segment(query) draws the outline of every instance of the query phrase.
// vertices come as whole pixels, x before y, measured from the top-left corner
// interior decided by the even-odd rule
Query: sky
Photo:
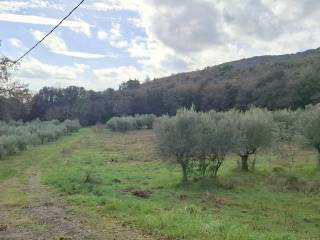
[[[63,87],[71,85],[82,86],[88,89],[99,90],[110,88],[118,88],[119,84],[130,79],[146,80],[199,69],[230,61],[261,55],[274,55],[292,53],[320,47],[320,0],[315,0],[85,0],[84,4],[60,27],[38,47],[27,56],[13,73],[13,77],[27,83],[32,90],[38,90],[44,86]],[[0,56],[6,56],[15,59],[19,57],[57,24],[81,0],[0,0]]]

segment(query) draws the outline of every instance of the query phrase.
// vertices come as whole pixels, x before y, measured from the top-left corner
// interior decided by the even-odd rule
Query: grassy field
[[[1,194],[0,201],[0,227],[9,226],[16,231],[11,237],[2,236],[7,232],[0,231],[0,239],[32,239],[33,236],[23,235],[27,232],[46,230],[46,225],[33,216],[27,211],[23,211],[35,197],[27,191],[29,177],[45,169],[46,164],[59,159],[61,150],[64,146],[68,145],[77,140],[83,135],[79,134],[75,134],[74,136],[61,139],[57,143],[34,147],[30,147],[28,150],[6,159],[0,160],[0,190]]]
[[[237,156],[229,156],[219,174],[219,183],[210,180],[194,182],[187,186],[180,186],[181,174],[179,167],[159,160],[155,151],[153,130],[134,131],[125,134],[115,133],[106,130],[100,131],[93,128],[83,130],[69,138],[64,138],[56,143],[31,149],[18,155],[0,162],[0,172],[1,190],[7,198],[0,198],[0,206],[8,208],[13,204],[21,204],[29,198],[13,187],[4,187],[6,182],[13,178],[17,181],[24,181],[24,173],[34,166],[41,171],[43,183],[65,193],[65,198],[73,204],[75,208],[90,215],[102,229],[107,219],[115,219],[124,224],[140,228],[147,232],[170,239],[310,239],[320,239],[320,171],[315,168],[316,154],[308,150],[299,151],[293,166],[289,167],[289,161],[272,151],[261,153],[256,156],[255,172],[244,174],[237,172]]]

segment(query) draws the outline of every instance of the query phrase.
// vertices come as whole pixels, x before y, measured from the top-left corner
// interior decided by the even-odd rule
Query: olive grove
[[[0,121],[0,159],[14,154],[21,151],[26,150],[28,145],[33,145],[44,144],[50,142],[56,141],[61,137],[70,135],[73,133],[78,131],[80,127],[79,120],[67,120],[62,123],[56,120],[42,122],[36,119],[35,121],[24,123],[21,121],[14,121],[6,122]]]
[[[211,177],[217,177],[220,168],[229,154],[235,154],[241,157],[241,170],[245,172],[249,172],[249,167],[248,163],[250,155],[254,154],[261,149],[272,151],[274,146],[279,144],[288,145],[290,150],[290,157],[292,162],[294,155],[294,147],[302,142],[306,145],[315,148],[319,154],[319,167],[320,165],[320,111],[319,107],[309,107],[304,110],[291,111],[287,110],[269,111],[265,109],[253,108],[246,111],[231,110],[227,112],[219,112],[211,111],[206,113],[202,112],[197,112],[193,109],[189,110],[183,109],[178,111],[174,117],[164,116],[157,119],[154,126],[157,139],[157,145],[158,151],[163,158],[177,163],[181,166],[184,183],[190,176]]]

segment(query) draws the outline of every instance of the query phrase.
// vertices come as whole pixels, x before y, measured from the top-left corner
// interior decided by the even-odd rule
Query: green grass
[[[61,150],[66,146],[70,145],[84,135],[89,132],[88,129],[84,129],[80,132],[70,137],[66,137],[54,143],[33,147],[29,147],[27,151],[22,152],[16,155],[0,160],[0,214],[3,210],[4,213],[10,211],[9,215],[6,214],[0,218],[0,224],[10,224],[20,228],[26,227],[30,230],[44,227],[43,224],[23,210],[32,199],[34,197],[29,194],[26,194],[26,189],[28,178],[32,172],[37,171],[45,170],[48,163],[56,163],[58,164],[61,158]]]
[[[81,132],[82,137],[69,148],[69,154],[54,161],[46,163],[48,170],[45,179],[46,183],[68,193],[68,199],[81,208],[102,216],[111,216],[130,224],[140,227],[149,232],[157,233],[171,238],[184,239],[320,239],[320,199],[318,186],[320,175],[315,168],[315,155],[311,152],[305,150],[297,157],[295,166],[290,169],[286,160],[280,161],[276,154],[263,153],[257,156],[256,172],[244,174],[235,171],[237,156],[229,156],[220,172],[219,183],[208,180],[185,186],[180,185],[181,175],[179,167],[171,164],[160,162],[154,150],[154,137],[152,131],[138,131],[125,134],[113,133],[108,131],[98,134],[87,129]],[[139,189],[153,193],[149,198],[140,198],[130,193],[131,189]],[[273,166],[278,166],[281,172],[272,172]]]
[[[272,240],[281,239],[320,239],[320,171],[316,169],[316,154],[311,151],[301,150],[296,158],[294,166],[288,168],[289,162],[285,159],[280,159],[278,154],[270,150],[256,156],[256,171],[246,174],[236,171],[237,156],[228,156],[219,174],[219,182],[214,182],[210,179],[185,186],[180,186],[181,172],[178,166],[159,160],[154,148],[154,135],[151,130],[135,131],[124,134],[114,133],[106,130],[98,134],[92,129],[82,129],[79,133],[62,139],[55,143],[36,147],[4,160],[0,161],[0,191],[6,197],[0,199],[0,209],[21,204],[29,198],[19,191],[18,183],[26,180],[29,169],[37,169],[41,171],[44,183],[66,193],[66,198],[78,209],[89,214],[102,225],[111,218],[143,229],[148,232],[165,236],[169,239],[268,239]],[[151,192],[150,198],[137,197],[130,192],[135,189]],[[21,224],[28,222],[27,216],[16,216],[16,218],[25,219]]]
[[[10,178],[22,175],[29,168],[35,166],[45,165],[49,162],[54,162],[61,159],[61,155],[60,153],[64,146],[68,146],[72,142],[76,140],[81,137],[88,132],[88,129],[83,129],[80,133],[76,133],[72,136],[61,139],[57,142],[47,144],[34,147],[30,146],[27,151],[21,152],[13,156],[6,157],[5,159],[0,160],[0,182]]]

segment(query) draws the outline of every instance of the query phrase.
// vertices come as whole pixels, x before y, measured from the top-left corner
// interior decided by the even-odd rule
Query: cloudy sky
[[[122,81],[135,78],[144,81],[147,77],[151,78],[165,76],[174,73],[195,70],[225,62],[258,55],[291,53],[320,47],[320,0],[315,0],[86,0],[84,4],[52,35],[40,46],[24,59],[14,76],[29,84],[31,89],[36,90],[44,86],[61,87],[71,85],[77,85],[92,89],[100,90],[112,87],[116,89]],[[80,0],[0,0],[0,37],[1,41],[0,54],[16,59],[46,33],[77,4]]]

